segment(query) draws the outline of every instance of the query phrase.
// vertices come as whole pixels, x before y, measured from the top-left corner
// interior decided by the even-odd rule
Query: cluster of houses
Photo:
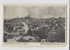
[[[5,30],[8,29],[8,32],[10,29],[8,29],[8,27],[6,25],[7,22],[8,22],[12,24],[12,29],[11,32],[8,33],[11,34],[11,32],[15,32],[15,34],[16,36],[15,37],[19,38],[16,41],[18,41],[18,42],[42,42],[43,41],[43,42],[64,42],[65,41],[65,38],[64,38],[65,37],[65,18],[62,17],[59,17],[59,18],[36,19],[36,18],[29,17],[29,16],[24,18],[14,18],[14,19],[11,19],[4,23],[5,24],[4,27],[6,27],[6,29]],[[7,32],[7,31],[6,31]],[[13,34],[13,33],[12,34]],[[8,38],[9,38],[9,37]]]

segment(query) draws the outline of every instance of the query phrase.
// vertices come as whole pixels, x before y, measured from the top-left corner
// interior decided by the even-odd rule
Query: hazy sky
[[[65,7],[63,6],[5,6],[4,9],[4,18],[7,19],[16,18],[18,15],[19,18],[28,16],[30,14],[31,17],[41,18],[45,18],[56,17],[65,17]]]

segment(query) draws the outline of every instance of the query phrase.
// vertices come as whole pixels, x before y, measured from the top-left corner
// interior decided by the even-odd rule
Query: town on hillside
[[[18,18],[14,18],[7,20],[8,19],[4,19],[4,40],[2,41],[7,42],[63,42],[61,43],[65,42],[65,27],[66,29],[65,21],[65,17],[61,17],[55,18],[56,17],[46,18],[40,18],[30,17],[28,14],[28,16],[23,18],[19,18],[19,16],[16,17]]]

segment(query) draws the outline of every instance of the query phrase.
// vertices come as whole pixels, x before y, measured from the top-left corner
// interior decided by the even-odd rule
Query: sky
[[[58,17],[65,17],[66,9],[66,7],[64,6],[4,6],[4,18],[7,19],[17,18],[18,15],[18,18],[23,18],[28,16],[29,15],[32,17],[41,18],[45,18]]]

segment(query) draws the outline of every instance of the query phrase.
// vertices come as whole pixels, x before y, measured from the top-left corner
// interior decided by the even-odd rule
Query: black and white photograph
[[[26,6],[22,5],[24,6],[18,6],[20,5],[14,6],[15,5],[11,6],[6,6],[8,5],[4,6],[4,21],[3,36],[3,42],[12,42],[10,43],[19,42],[24,42],[22,43],[26,42],[30,42],[28,43],[33,42],[38,42],[39,43],[44,42],[55,43],[53,42],[60,43],[65,43],[66,41],[66,33],[67,35],[66,28],[66,19],[67,21],[66,12],[66,5],[61,5],[63,6],[59,5],[54,5],[56,6],[52,5],[38,5]]]

